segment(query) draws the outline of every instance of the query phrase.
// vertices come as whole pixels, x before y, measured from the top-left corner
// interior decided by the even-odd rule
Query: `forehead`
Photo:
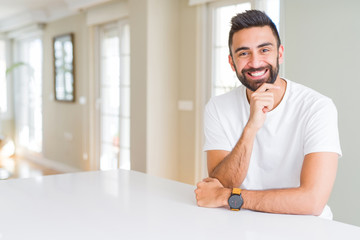
[[[252,48],[266,42],[273,43],[274,46],[276,46],[276,39],[270,27],[268,26],[265,26],[261,27],[254,27],[243,29],[237,32],[233,35],[233,38],[232,49],[236,49],[240,47],[245,47]]]

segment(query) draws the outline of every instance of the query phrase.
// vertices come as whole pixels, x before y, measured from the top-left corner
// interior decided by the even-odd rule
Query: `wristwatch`
[[[228,200],[228,204],[229,204],[231,210],[235,211],[239,211],[241,208],[243,204],[243,199],[241,195],[241,189],[237,188],[233,188],[231,195]]]

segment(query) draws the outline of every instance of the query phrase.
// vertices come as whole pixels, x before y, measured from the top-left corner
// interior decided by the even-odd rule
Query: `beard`
[[[263,67],[259,68],[251,68],[243,69],[240,74],[234,64],[236,75],[239,80],[245,87],[254,92],[263,84],[265,83],[269,83],[273,84],[275,82],[279,72],[279,58],[277,58],[277,63],[275,69],[273,66],[269,64]],[[266,69],[270,72],[270,76],[268,78],[264,78],[256,80],[255,81],[247,78],[247,72],[252,72],[261,71],[265,70]]]

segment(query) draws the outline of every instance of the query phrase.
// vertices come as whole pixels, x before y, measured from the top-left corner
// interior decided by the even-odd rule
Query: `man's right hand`
[[[270,111],[274,108],[274,91],[276,91],[280,89],[280,87],[273,84],[265,83],[259,87],[255,92],[250,93],[249,102],[250,100],[250,116],[247,125],[248,127],[257,131],[262,127],[265,121],[266,117],[266,113]]]

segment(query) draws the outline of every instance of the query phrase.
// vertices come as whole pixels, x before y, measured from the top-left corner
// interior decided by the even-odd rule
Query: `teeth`
[[[264,71],[258,72],[253,72],[249,74],[252,76],[257,77],[262,75],[265,74],[265,69]]]

